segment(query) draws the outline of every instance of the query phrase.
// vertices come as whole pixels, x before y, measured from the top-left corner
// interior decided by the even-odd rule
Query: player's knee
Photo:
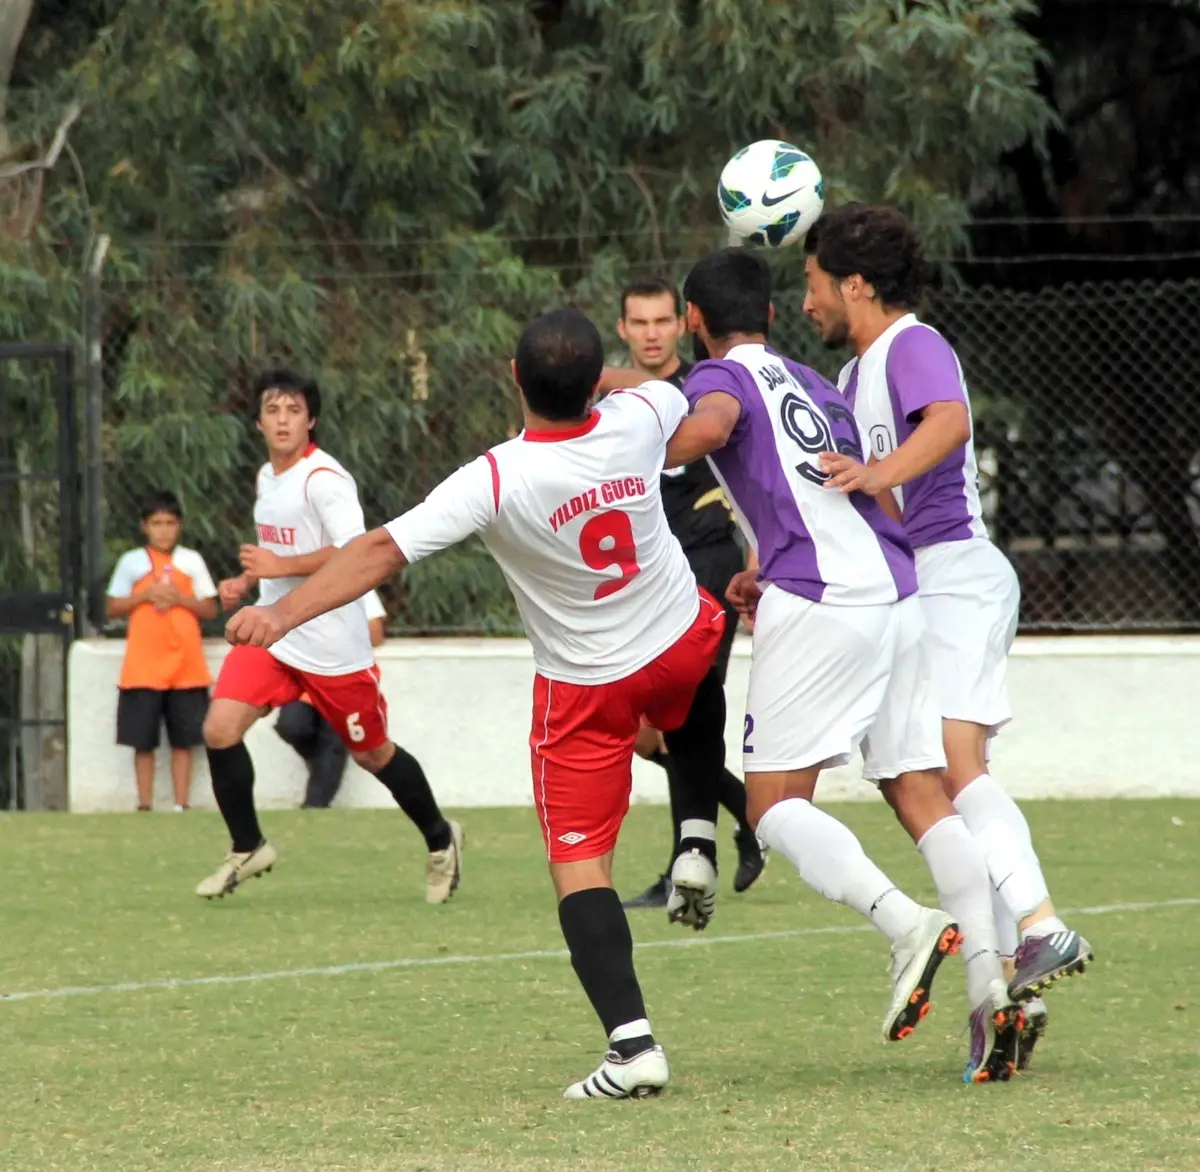
[[[746,804],[747,822],[750,828],[756,832],[761,820],[771,808],[781,800],[781,795],[773,793],[766,793],[753,786],[747,778],[747,800]]]
[[[317,731],[315,718],[317,714],[311,706],[300,701],[296,701],[283,707],[280,711],[275,727],[276,733],[287,743],[294,746],[312,739]]]
[[[220,712],[210,711],[203,724],[203,737],[206,748],[213,749],[224,749],[232,747],[242,739],[243,733],[237,721]]]
[[[954,809],[944,790],[941,770],[922,770],[904,774],[896,778],[880,782],[880,791],[901,823],[915,840],[940,820],[954,813]]]
[[[943,720],[943,739],[947,762],[945,773],[945,784],[948,791],[954,796],[973,780],[987,772],[987,747],[988,731],[985,726],[960,720]]]
[[[665,748],[662,735],[658,730],[648,726],[644,726],[639,730],[635,744],[635,751],[640,758],[647,759],[653,758],[656,753],[660,752]]]
[[[368,751],[357,751],[353,752],[354,759],[359,766],[373,773],[377,773],[385,767],[391,760],[395,752],[395,745],[389,741],[376,748]]]

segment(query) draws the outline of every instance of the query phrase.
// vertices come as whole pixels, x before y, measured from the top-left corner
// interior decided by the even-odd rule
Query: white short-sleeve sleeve
[[[176,565],[191,578],[195,600],[201,601],[217,596],[217,589],[203,557],[196,551],[191,549],[178,549],[172,557]]]
[[[651,380],[637,387],[615,391],[610,394],[609,400],[619,401],[620,408],[627,408],[631,401],[640,401],[645,409],[652,411],[657,419],[664,441],[668,440],[689,412],[688,400],[680,390],[670,383],[660,380]]]
[[[365,532],[365,519],[355,484],[349,477],[333,469],[319,468],[310,473],[306,488],[307,498],[334,546],[341,547]]]
[[[114,598],[126,598],[131,596],[137,583],[149,573],[152,567],[149,557],[144,549],[129,550],[121,557],[116,566],[107,588],[107,596]]]
[[[407,561],[411,564],[485,529],[496,518],[499,501],[499,477],[494,457],[482,456],[459,469],[433,489],[423,502],[384,526]]]
[[[371,590],[364,597],[364,603],[366,615],[368,621],[385,618],[387,617],[387,613],[376,590]]]

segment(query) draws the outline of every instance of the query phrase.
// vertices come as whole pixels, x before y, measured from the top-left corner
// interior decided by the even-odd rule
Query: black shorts
[[[146,688],[120,688],[117,715],[117,743],[141,751],[153,751],[159,747],[161,726],[165,721],[168,741],[172,748],[194,748],[203,744],[203,725],[209,703],[209,691],[206,687],[160,690]]]
[[[725,592],[732,578],[745,568],[745,554],[736,541],[731,539],[684,551],[700,586],[709,592],[725,609],[726,624],[714,666],[723,683],[725,679],[733,641],[739,621],[738,612],[726,601]]]

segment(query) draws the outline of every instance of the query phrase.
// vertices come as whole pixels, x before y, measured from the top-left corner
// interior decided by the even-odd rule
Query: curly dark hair
[[[921,300],[924,288],[924,262],[921,238],[906,217],[894,208],[850,202],[823,214],[805,238],[805,252],[814,256],[821,268],[839,280],[857,274],[872,285],[883,304],[888,307],[915,309]]]

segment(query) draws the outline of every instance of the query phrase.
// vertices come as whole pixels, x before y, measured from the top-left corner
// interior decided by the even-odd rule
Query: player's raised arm
[[[359,536],[332,554],[327,563],[271,607],[247,607],[232,618],[225,629],[228,641],[269,647],[290,630],[315,617],[360,598],[401,568],[458,542],[486,527],[495,518],[500,498],[499,478],[491,457],[481,457],[455,472],[433,490],[424,502],[382,527]]]
[[[339,549],[334,549],[325,564],[271,607],[246,607],[230,619],[226,627],[226,637],[230,643],[269,647],[289,631],[312,618],[345,605],[361,597],[408,563],[385,528],[379,528],[363,534]]]
[[[629,367],[604,366],[602,370],[597,389],[599,394],[603,395],[616,390],[635,388],[643,384],[648,379],[646,373]]]

